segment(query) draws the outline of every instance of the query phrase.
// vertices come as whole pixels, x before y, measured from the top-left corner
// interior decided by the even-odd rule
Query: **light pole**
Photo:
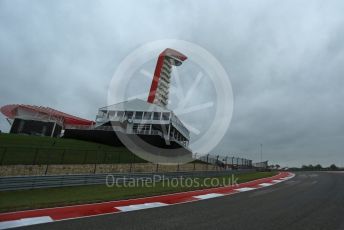
[[[262,151],[263,147],[263,144],[260,144],[260,162],[263,162],[263,149]]]

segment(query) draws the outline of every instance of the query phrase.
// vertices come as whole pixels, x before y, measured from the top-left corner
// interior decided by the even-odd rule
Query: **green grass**
[[[0,134],[0,164],[4,165],[23,164],[83,164],[106,163],[140,163],[147,162],[133,154],[126,147],[114,147],[97,143],[71,139],[57,138],[11,134]]]
[[[38,189],[0,192],[0,212],[49,207],[70,205],[75,204],[90,203],[104,201],[124,199],[141,197],[162,194],[201,189],[209,187],[209,186],[178,187],[166,186],[166,181],[164,187],[162,182],[158,182],[153,186],[143,186],[127,188],[121,187],[115,187],[109,188],[104,185],[95,185],[58,188]],[[248,173],[235,175],[238,179],[238,183],[241,183],[261,178],[273,176],[277,172],[256,172],[254,173]],[[228,181],[229,176],[223,176],[221,177],[213,177],[219,179],[220,181],[224,180]],[[204,182],[204,178],[199,178],[200,185]]]

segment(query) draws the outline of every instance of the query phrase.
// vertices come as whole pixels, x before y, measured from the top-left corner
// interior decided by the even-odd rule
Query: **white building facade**
[[[133,100],[127,101],[112,105],[100,108],[96,119],[96,129],[105,129],[109,128],[129,134],[148,135],[157,135],[163,138],[168,142],[173,141],[178,143],[185,147],[189,146],[190,134],[188,130],[173,112],[173,111],[155,104],[154,104],[138,99]]]

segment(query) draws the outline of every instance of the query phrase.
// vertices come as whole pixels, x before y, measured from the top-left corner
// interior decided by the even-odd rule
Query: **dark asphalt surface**
[[[294,178],[285,182],[269,187],[254,191],[246,192],[234,195],[172,206],[115,214],[57,222],[26,227],[25,229],[65,229],[150,229],[180,229],[222,229],[241,230],[248,229],[281,230],[285,229],[320,230],[344,230],[344,173],[311,172],[297,174]]]

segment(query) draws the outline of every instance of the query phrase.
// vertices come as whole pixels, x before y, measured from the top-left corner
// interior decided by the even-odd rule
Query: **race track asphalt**
[[[344,230],[344,173],[318,172],[299,172],[294,178],[279,184],[261,189],[232,195],[189,203],[149,209],[70,220],[30,226],[21,229],[54,229],[58,230],[79,229],[135,229],[160,230],[165,229],[190,230],[209,229],[244,230],[248,229],[277,230],[291,229],[296,230]]]

